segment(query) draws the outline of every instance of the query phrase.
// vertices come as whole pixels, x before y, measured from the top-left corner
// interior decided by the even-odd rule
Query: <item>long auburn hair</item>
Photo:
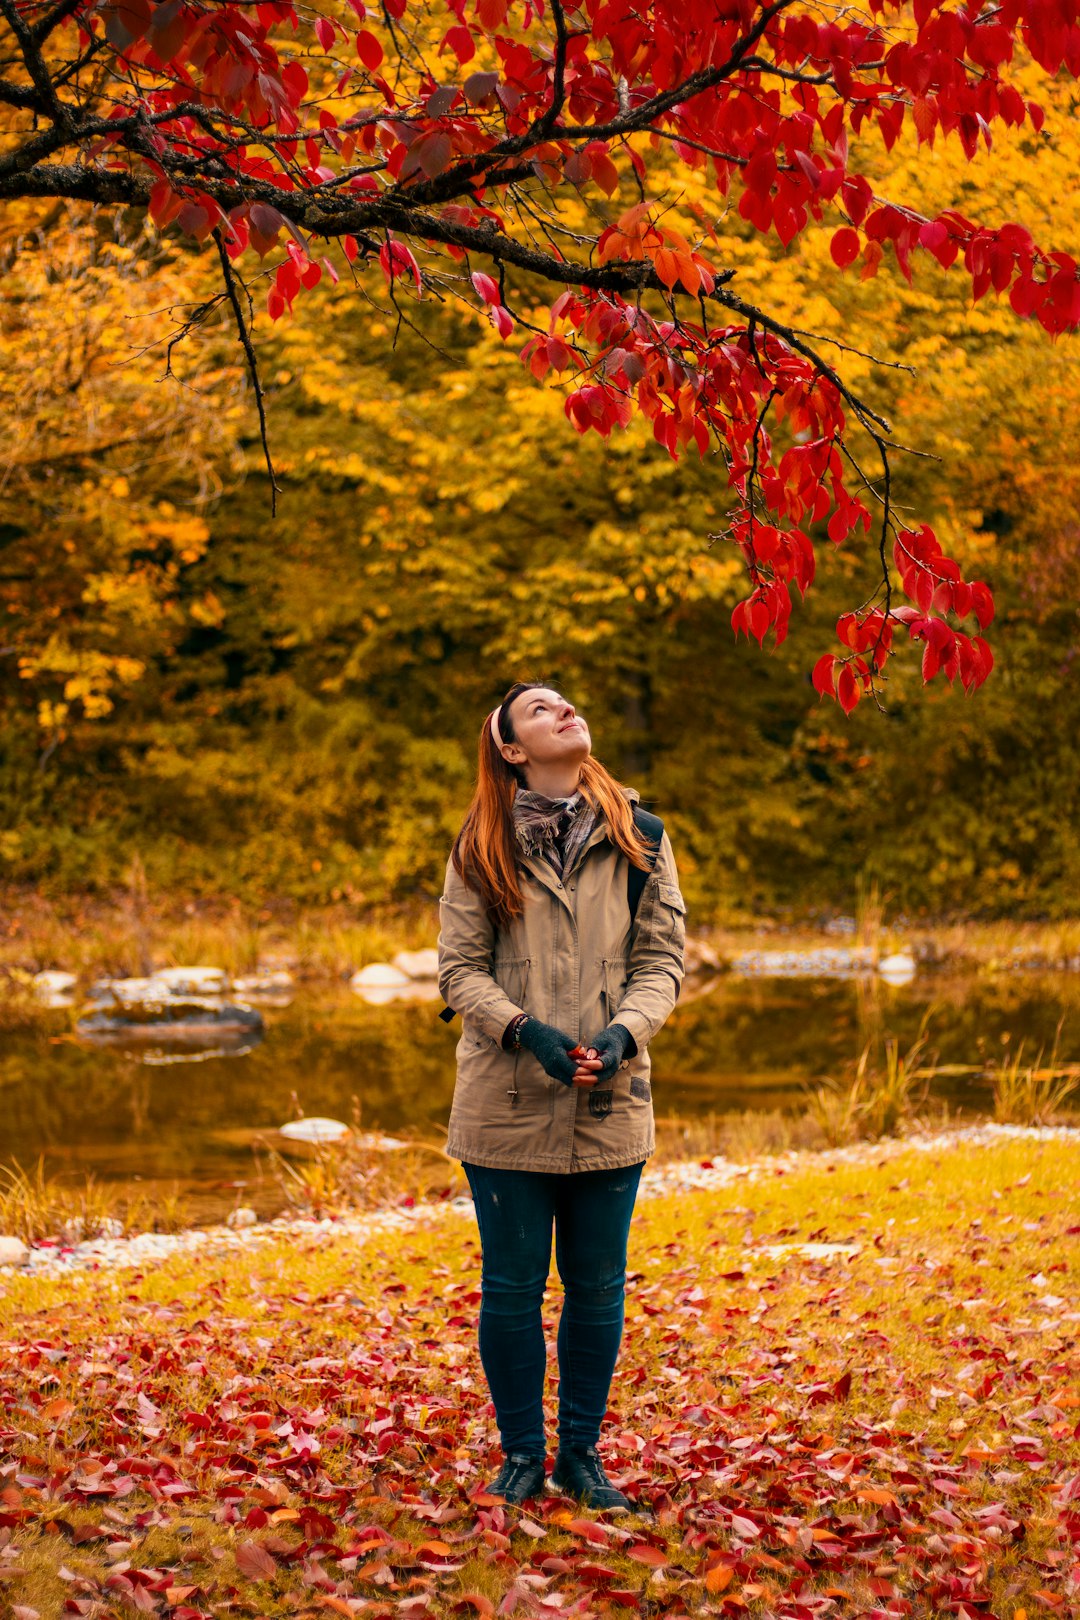
[[[478,774],[474,796],[452,850],[452,863],[465,884],[480,894],[495,926],[505,927],[524,910],[518,863],[519,853],[513,821],[513,803],[518,790],[526,785],[523,773],[504,759],[492,736],[489,718],[485,718],[479,740]],[[634,866],[647,870],[649,848],[635,826],[632,807],[620,790],[620,785],[599,761],[590,756],[583,762],[579,788],[585,800],[606,820],[613,841]],[[509,707],[523,691],[543,687],[546,682],[515,682],[502,701],[498,715],[498,728],[504,742],[516,741]]]

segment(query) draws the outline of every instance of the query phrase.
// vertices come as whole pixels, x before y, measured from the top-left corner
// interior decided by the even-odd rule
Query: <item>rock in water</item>
[[[438,976],[438,953],[437,948],[432,947],[413,951],[400,951],[393,957],[392,966],[405,975],[410,980],[435,980]]]
[[[154,971],[152,980],[166,985],[171,993],[176,995],[223,996],[226,992],[228,985],[227,975],[223,969],[211,967],[170,967]]]
[[[61,970],[45,970],[35,975],[32,983],[35,994],[47,1007],[58,1008],[71,1006],[78,984],[76,975]]]
[[[868,947],[855,946],[804,950],[751,950],[734,957],[731,962],[732,971],[737,975],[770,977],[839,977],[872,971],[874,967],[873,951]]]
[[[214,1048],[233,1051],[262,1037],[264,1026],[262,1015],[256,1009],[228,1003],[220,995],[204,995],[174,991],[168,980],[157,977],[99,982],[91,990],[91,1005],[76,1022],[75,1031],[79,1038],[93,1044],[151,1044],[179,1050]]]
[[[329,1118],[316,1116],[288,1122],[280,1127],[277,1133],[288,1142],[319,1146],[342,1142],[349,1138],[352,1134],[349,1126],[343,1122]]]
[[[284,970],[260,970],[255,974],[234,978],[232,982],[232,993],[244,999],[253,999],[266,1005],[285,1007],[292,1003],[295,984],[292,974]]]
[[[913,956],[907,952],[898,952],[880,959],[878,963],[878,974],[892,984],[906,984],[914,978],[916,970],[916,964]]]
[[[352,989],[357,990],[383,988],[398,988],[407,986],[410,981],[408,975],[399,968],[388,963],[372,963],[354,973],[350,982]]]
[[[427,952],[399,953],[393,964],[370,964],[354,974],[350,982],[352,990],[370,1005],[381,1005],[396,1001],[435,1000],[439,994],[436,979],[421,975],[412,977],[398,965],[403,959],[416,962],[419,967],[430,965]],[[435,957],[437,966],[437,952],[431,952],[430,956]]]

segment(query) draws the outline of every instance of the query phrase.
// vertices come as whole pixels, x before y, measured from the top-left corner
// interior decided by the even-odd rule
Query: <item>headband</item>
[[[501,705],[492,710],[489,719],[491,734],[497,748],[501,751],[503,744],[503,740],[500,733],[498,719]]]

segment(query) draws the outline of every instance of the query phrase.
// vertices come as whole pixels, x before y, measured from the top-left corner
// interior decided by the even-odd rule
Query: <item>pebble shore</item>
[[[472,1198],[463,1196],[448,1200],[402,1204],[350,1216],[315,1219],[285,1215],[239,1227],[217,1225],[171,1233],[142,1233],[127,1237],[98,1237],[67,1245],[40,1243],[26,1249],[19,1265],[0,1264],[0,1275],[62,1276],[73,1272],[156,1266],[175,1256],[201,1250],[221,1254],[287,1238],[326,1239],[348,1236],[362,1242],[390,1232],[406,1230],[472,1212]],[[932,1133],[919,1133],[829,1150],[784,1152],[742,1163],[727,1160],[679,1161],[648,1164],[641,1180],[640,1198],[660,1197],[678,1193],[715,1190],[735,1182],[834,1166],[887,1161],[909,1151],[940,1153],[959,1147],[989,1147],[1008,1139],[1080,1144],[1080,1126],[1026,1127],[986,1122]]]

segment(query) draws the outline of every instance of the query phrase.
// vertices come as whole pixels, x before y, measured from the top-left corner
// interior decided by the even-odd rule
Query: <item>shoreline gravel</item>
[[[162,1264],[174,1256],[204,1250],[216,1255],[290,1237],[325,1238],[352,1236],[362,1240],[472,1212],[472,1200],[467,1195],[451,1199],[380,1208],[352,1216],[311,1218],[284,1215],[240,1227],[216,1225],[173,1233],[142,1233],[127,1237],[96,1237],[73,1244],[41,1243],[30,1246],[21,1264],[0,1264],[0,1278],[11,1276],[59,1277],[75,1273]],[[946,1152],[956,1147],[990,1147],[1007,1140],[1062,1141],[1080,1146],[1080,1126],[1031,1127],[987,1122],[935,1132],[917,1133],[829,1150],[792,1150],[743,1162],[724,1160],[690,1160],[648,1164],[643,1175],[639,1196],[644,1199],[681,1193],[715,1190],[735,1182],[837,1165],[884,1162],[907,1152]]]

